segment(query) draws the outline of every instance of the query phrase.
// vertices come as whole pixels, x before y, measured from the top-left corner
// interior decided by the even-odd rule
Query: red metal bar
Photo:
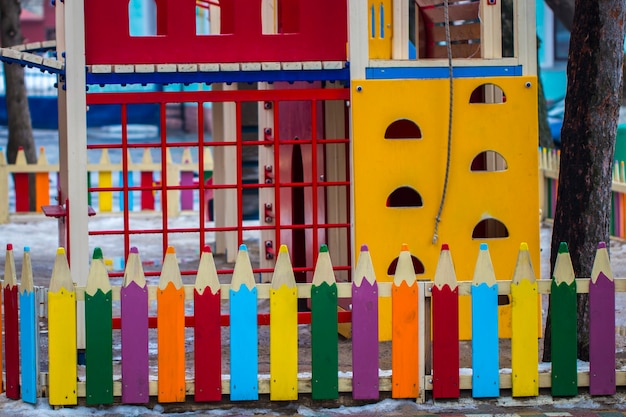
[[[312,235],[313,249],[313,265],[315,265],[317,260],[319,245],[318,226],[317,228],[318,220],[318,188],[317,184],[319,179],[317,166],[318,162],[317,147],[317,103],[315,100],[311,100],[311,136],[312,141],[311,148],[312,170],[312,184],[311,188],[312,196],[312,204],[313,208],[312,213],[312,229],[313,237]]]
[[[204,248],[205,244],[205,218],[206,214],[205,201],[204,156],[204,110],[202,102],[197,102],[197,120],[198,124],[197,128],[198,132],[198,179],[199,177],[198,186],[199,213],[200,235],[200,248]]]
[[[338,311],[338,323],[351,323],[351,311]],[[298,312],[298,324],[311,324],[311,312]],[[270,313],[261,313],[257,315],[258,325],[261,326],[266,326],[270,325]],[[195,316],[185,316],[185,326],[190,328],[195,326]],[[230,315],[224,313],[221,317],[221,326],[226,327],[230,326]],[[115,316],[112,320],[112,328],[117,330],[121,329],[121,319]],[[157,328],[157,316],[150,316],[148,320],[149,328]]]
[[[280,170],[278,169],[280,166],[280,149],[279,108],[277,100],[273,100],[272,104],[274,111],[274,117],[273,124],[275,133],[273,146],[274,148],[274,171],[275,171],[273,187],[274,187],[274,197],[275,229],[275,239],[276,243],[275,248],[280,248],[281,242],[281,229],[280,190]],[[276,90],[266,90],[271,92]]]
[[[167,188],[167,137],[166,104],[161,102],[160,109],[161,155],[161,199],[162,221],[162,226],[163,248],[162,255],[165,256],[168,245],[168,217],[167,213],[168,209]]]
[[[242,189],[243,181],[243,149],[242,142],[243,144],[242,126],[241,103],[239,100],[236,104],[236,126],[237,130],[236,137],[237,148],[236,146],[237,176],[237,217],[238,221],[237,236],[237,241],[239,244],[243,243],[243,233],[241,226],[243,223],[243,187]]]
[[[123,221],[124,225],[124,253],[126,259],[126,254],[128,254],[130,250],[130,236],[128,232],[130,228],[129,216],[130,204],[129,199],[130,195],[128,189],[129,188],[128,181],[128,132],[127,125],[128,121],[127,116],[127,105],[123,103],[121,107],[122,143],[122,175],[124,203]]]
[[[134,92],[121,92],[93,93],[87,94],[87,105],[106,104],[155,104],[197,102],[227,102],[250,101],[262,102],[267,101],[274,101],[275,116],[276,118],[277,101],[302,101],[303,97],[319,100],[350,100],[350,91],[346,88],[329,89],[311,88],[312,89],[268,90],[225,90],[166,92],[159,91],[138,93]]]

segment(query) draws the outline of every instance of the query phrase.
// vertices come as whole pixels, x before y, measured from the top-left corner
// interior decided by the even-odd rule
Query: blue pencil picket
[[[258,344],[257,321],[257,291],[246,245],[241,244],[233,272],[230,293],[230,338],[231,342],[230,361],[231,376],[230,383],[230,397],[232,401],[245,400],[258,400]]]
[[[474,398],[499,396],[500,387],[499,380],[499,350],[498,327],[498,287],[493,266],[487,244],[481,243],[480,249],[474,272],[473,284],[471,289],[472,303],[472,394]]]
[[[21,396],[23,401],[28,403],[35,404],[40,393],[39,380],[39,329],[37,313],[31,260],[29,247],[25,247],[22,264],[19,304],[20,302],[20,331],[21,369]]]

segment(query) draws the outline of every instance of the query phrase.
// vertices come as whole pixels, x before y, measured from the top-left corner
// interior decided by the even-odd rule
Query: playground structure
[[[440,243],[446,242],[457,251],[457,274],[461,282],[472,278],[473,255],[485,239],[489,239],[497,278],[509,277],[518,243],[527,241],[533,264],[539,265],[536,70],[534,4],[516,0],[512,12],[514,54],[502,57],[501,3],[488,0],[441,2],[417,0],[415,15],[410,15],[408,0],[371,2],[223,0],[209,4],[210,33],[198,33],[195,1],[156,0],[156,35],[131,35],[128,26],[128,4],[121,1],[91,0],[87,2],[57,2],[57,61],[17,49],[2,49],[2,60],[40,67],[59,74],[60,137],[58,205],[47,210],[60,221],[59,244],[67,251],[72,281],[81,288],[87,284],[90,252],[102,234],[118,237],[121,257],[128,258],[136,234],[152,234],[161,240],[165,258],[172,234],[195,234],[199,247],[205,247],[207,233],[217,234],[213,251],[234,262],[244,231],[258,230],[263,256],[251,270],[267,282],[276,264],[277,250],[284,243],[290,248],[295,278],[299,285],[313,281],[319,246],[327,243],[339,283],[361,278],[352,274],[356,246],[366,242],[376,255],[375,274],[381,284],[397,279],[397,248],[404,242],[411,248],[414,273],[428,280],[435,275]],[[88,193],[120,192],[124,195],[123,230],[90,231]],[[120,106],[121,132],[117,139],[86,144],[86,110],[99,106]],[[173,140],[165,125],[167,103],[185,103],[197,110],[197,136],[190,141]],[[87,183],[88,153],[106,150],[120,152],[121,186],[114,187],[101,176],[97,185]],[[134,229],[129,205],[132,193],[158,193],[162,226],[154,230]],[[129,108],[147,104],[157,107],[161,117],[158,140],[148,143],[129,139],[128,125],[142,121],[129,119]],[[160,183],[129,184],[129,151],[154,150],[161,153]],[[173,192],[191,193],[199,204],[197,227],[182,230],[169,227]],[[191,147],[197,161],[198,181],[183,182],[168,163],[167,150]],[[212,89],[195,91],[105,92],[100,85],[203,83]],[[258,189],[260,224],[246,227],[242,220],[242,192],[251,188]],[[243,153],[251,149],[258,154],[259,182],[246,185],[242,172]],[[392,340],[391,298],[380,298],[380,339]],[[463,297],[459,311],[461,338],[470,338],[469,297]],[[511,335],[509,299],[501,301],[500,335]],[[245,131],[243,120],[249,107],[256,108],[258,132]],[[205,192],[214,191],[214,223],[207,222]],[[210,139],[205,132],[207,103],[211,104],[213,130]],[[78,324],[78,348],[85,348],[85,325]],[[84,305],[78,301],[79,323]],[[211,167],[211,183],[204,180]],[[207,151],[212,157],[212,167],[208,166]]]

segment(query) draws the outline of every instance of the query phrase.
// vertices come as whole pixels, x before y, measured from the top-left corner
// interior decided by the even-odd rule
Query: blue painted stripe
[[[271,82],[285,81],[289,82],[300,81],[348,81],[350,77],[349,67],[340,69],[326,70],[295,70],[249,71],[225,71],[207,72],[139,73],[86,73],[86,85],[129,84],[138,84],[143,85],[153,83],[157,84],[180,83],[197,83],[238,82]]]
[[[472,379],[472,394],[473,398],[486,397],[498,397],[500,388],[499,379],[498,314],[498,284],[489,287],[485,282],[477,286],[472,285],[472,366],[473,370]]]
[[[366,79],[434,79],[449,78],[449,67],[390,67],[388,68],[366,68]],[[522,66],[481,66],[477,67],[453,67],[453,77],[458,78],[490,77],[507,76],[522,76]]]
[[[29,292],[20,293],[20,339],[21,361],[21,395],[24,402],[35,404],[37,401],[37,387],[39,370],[38,367],[38,325],[35,306],[35,295],[33,291]]]
[[[258,400],[258,344],[257,321],[257,288],[250,290],[243,284],[237,292],[230,290],[230,370],[231,374],[230,385],[230,399],[234,401],[247,400]]]

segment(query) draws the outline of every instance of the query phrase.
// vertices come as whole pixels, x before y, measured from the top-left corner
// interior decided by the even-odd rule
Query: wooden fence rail
[[[613,395],[617,386],[626,386],[626,371],[616,369],[615,292],[626,292],[626,279],[613,279],[606,244],[600,243],[590,279],[575,279],[566,245],[562,243],[552,280],[535,280],[527,245],[522,243],[511,280],[496,280],[486,243],[481,245],[472,282],[457,282],[450,248],[444,245],[433,281],[416,279],[408,246],[402,249],[393,283],[376,282],[367,246],[362,247],[353,283],[336,283],[327,247],[321,247],[312,283],[296,285],[287,248],[282,245],[271,284],[256,284],[245,245],[241,245],[231,283],[219,283],[210,249],[203,250],[195,285],[183,285],[174,248],[167,249],[158,286],[147,284],[137,248],[130,250],[122,286],[110,286],[100,249],[95,250],[86,288],[73,286],[64,250],[58,250],[47,295],[48,327],[48,373],[39,373],[40,347],[36,337],[24,333],[38,325],[39,315],[26,311],[35,307],[24,298],[33,292],[29,250],[24,251],[19,303],[8,300],[17,284],[12,246],[7,245],[4,281],[4,327],[21,331],[5,331],[5,358],[23,366],[5,368],[7,397],[32,402],[40,395],[49,397],[50,405],[74,405],[83,397],[88,405],[111,404],[117,396],[124,403],[147,403],[152,396],[160,402],[207,401],[253,401],[268,393],[271,401],[297,400],[300,394],[310,394],[313,399],[332,400],[343,394],[362,400],[378,400],[384,391],[396,398],[459,398],[461,390],[472,390],[473,397],[538,396],[540,388],[550,388],[554,396],[576,396],[579,387],[588,386],[592,395]],[[590,293],[590,361],[587,369],[576,362],[576,293]],[[469,370],[460,366],[458,331],[457,297],[471,297],[474,322],[472,338],[473,360]],[[539,295],[549,294],[553,311],[551,368],[538,362]],[[498,338],[498,296],[510,295],[512,308],[511,369],[506,369],[498,362],[506,346]],[[378,326],[378,300],[390,297],[392,302],[391,360],[379,355]],[[76,303],[85,301],[86,359],[85,375],[77,374]],[[338,323],[352,324],[351,364],[339,366]],[[262,357],[258,350],[260,326],[270,326],[269,358]],[[298,340],[306,330],[298,325],[310,325],[311,357],[302,357]],[[336,312],[339,298],[352,298],[351,311]],[[310,299],[311,312],[297,312],[297,298]],[[229,326],[230,343],[222,342],[220,327]],[[261,361],[270,363],[268,375],[257,371]],[[193,344],[186,343],[186,328],[193,329]],[[155,351],[156,346],[156,366],[150,367],[149,354]],[[259,300],[269,300],[269,312],[262,308]],[[391,363],[390,369],[380,371],[382,362]],[[121,357],[113,358],[112,349],[120,349]],[[495,357],[485,361],[485,350]],[[9,348],[19,341],[20,351]],[[222,303],[230,305],[229,310],[221,310]],[[224,374],[226,359],[230,370]]]
[[[198,172],[198,161],[193,161],[190,149],[185,148],[179,161],[173,161],[168,148],[165,164],[159,161],[153,161],[149,149],[145,149],[141,161],[134,162],[128,154],[128,175],[126,182],[131,189],[127,192],[129,196],[127,204],[123,187],[123,162],[112,163],[109,157],[108,149],[103,148],[97,163],[87,163],[87,169],[90,205],[92,195],[97,195],[98,205],[94,207],[96,212],[124,211],[126,203],[128,211],[155,210],[155,194],[164,190],[160,183],[165,175],[168,206],[167,213],[169,217],[175,217],[183,210],[193,210],[194,206],[193,187],[195,183],[194,177]],[[59,164],[49,164],[44,148],[40,148],[37,164],[27,164],[24,151],[20,148],[15,164],[7,164],[4,153],[0,151],[0,224],[5,224],[9,222],[11,214],[30,212],[31,204],[29,197],[29,174],[35,174],[35,211],[42,212],[42,206],[62,204],[62,202],[50,202],[50,196],[57,198],[57,190],[51,188],[59,171]],[[207,180],[213,173],[213,158],[209,149],[205,148],[204,154],[203,179]],[[134,193],[140,193],[139,206],[135,207],[132,197]],[[113,206],[113,195],[116,191],[119,195],[118,208]],[[212,189],[206,189],[204,198],[208,200],[212,198]],[[119,177],[118,186],[114,187],[114,175]],[[134,184],[134,173],[139,179],[139,184]],[[13,203],[10,198],[11,185],[13,190]],[[186,185],[187,189],[173,188]]]

